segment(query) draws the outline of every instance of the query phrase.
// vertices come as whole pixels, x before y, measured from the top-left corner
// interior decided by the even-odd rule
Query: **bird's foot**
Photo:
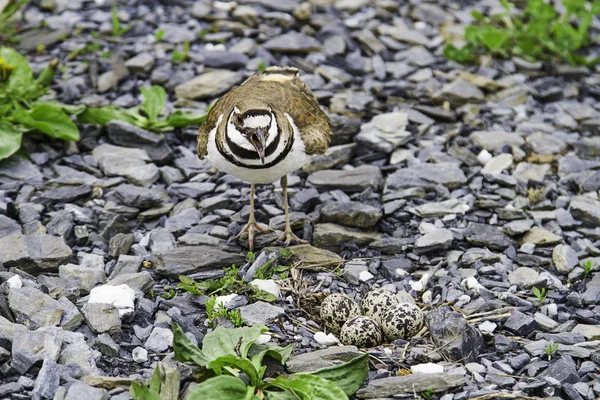
[[[295,235],[291,229],[285,229],[284,233],[278,238],[278,242],[283,242],[284,246],[288,246],[293,242],[299,244],[308,244],[308,241],[301,239]]]
[[[254,247],[254,239],[256,231],[260,232],[265,233],[271,232],[269,228],[256,222],[251,220],[246,224],[238,234],[232,237],[228,241],[229,244],[241,238],[246,232],[248,236],[248,248],[252,251]]]

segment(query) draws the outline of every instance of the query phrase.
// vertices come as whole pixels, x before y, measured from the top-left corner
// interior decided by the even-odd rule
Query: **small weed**
[[[258,66],[258,70],[261,74],[262,73],[265,71],[266,67],[266,65],[264,61],[261,61]]]
[[[533,188],[528,188],[527,191],[527,197],[529,201],[530,204],[533,205],[541,202],[545,200],[545,188],[542,187],[537,189]]]
[[[550,361],[557,351],[559,347],[559,344],[557,343],[552,342],[548,342],[544,348],[544,351],[548,358],[548,361]]]
[[[234,264],[232,267],[224,269],[225,275],[219,279],[210,279],[200,282],[198,282],[184,275],[179,276],[180,282],[178,288],[197,295],[204,294],[212,295],[216,294],[237,292],[242,291],[245,287],[245,279],[238,276],[239,270]]]
[[[188,41],[187,43],[187,41],[183,43],[183,51],[175,50],[172,54],[171,61],[177,63],[181,63],[187,60],[188,58],[190,46]]]
[[[121,27],[120,21],[117,12],[116,1],[117,0],[113,1],[112,10],[112,35],[113,37],[117,37],[121,36],[129,31],[132,28],[129,26]]]
[[[592,262],[591,260],[587,260],[583,265],[584,273],[584,279],[594,270],[595,266]]]
[[[421,393],[421,397],[425,400],[429,400],[433,398],[435,395],[432,389],[431,388],[427,388],[424,392]]]
[[[255,253],[251,251],[250,250],[247,254],[247,258],[250,263],[253,263],[255,259]]]
[[[535,297],[538,298],[540,306],[543,304],[547,296],[545,287],[540,289],[536,287],[533,287],[532,291]]]
[[[280,254],[284,259],[286,261],[293,256],[293,251],[287,248],[281,248],[280,250]]]
[[[205,305],[206,310],[208,319],[211,326],[214,324],[215,320],[219,317],[223,317],[228,319],[237,327],[243,326],[243,320],[241,316],[241,313],[238,309],[234,310],[229,310],[221,303],[217,304],[216,300],[216,296],[211,296],[206,300]]]
[[[161,298],[162,297],[167,300],[173,299],[177,294],[177,293],[173,288],[169,286],[165,286],[165,292],[161,294]]]
[[[158,29],[155,34],[155,38],[157,42],[162,40],[163,36],[164,38],[165,31],[162,29]]]
[[[250,286],[249,291],[249,296],[250,302],[255,303],[253,302],[262,301],[272,303],[276,301],[276,297],[272,294],[266,291],[259,289],[256,287]]]

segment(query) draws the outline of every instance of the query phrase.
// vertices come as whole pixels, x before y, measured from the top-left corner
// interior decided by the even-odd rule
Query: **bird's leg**
[[[289,246],[291,242],[304,243],[302,244],[309,243],[304,240],[297,237],[293,232],[291,228],[290,222],[289,211],[289,207],[287,195],[287,185],[288,183],[286,174],[281,178],[280,182],[282,189],[284,206],[286,221],[285,229],[283,233],[278,240],[281,242],[284,242],[285,246]]]
[[[254,206],[255,188],[255,184],[253,183],[251,184],[250,203],[250,213],[248,223],[244,226],[240,232],[229,240],[231,242],[236,240],[240,238],[244,233],[248,233],[248,246],[251,251],[253,250],[255,232],[259,231],[264,233],[269,232],[269,228],[263,226],[256,222],[254,214]]]

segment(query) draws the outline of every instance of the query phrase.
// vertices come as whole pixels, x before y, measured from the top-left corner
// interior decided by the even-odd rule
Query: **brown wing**
[[[256,76],[250,79],[256,79],[261,86],[268,86],[268,92],[277,91],[276,98],[280,106],[279,112],[283,113],[287,112],[291,116],[299,130],[305,146],[306,154],[324,154],[331,140],[332,132],[330,120],[320,107],[310,88],[299,78],[297,69],[291,68],[270,67],[261,75]]]

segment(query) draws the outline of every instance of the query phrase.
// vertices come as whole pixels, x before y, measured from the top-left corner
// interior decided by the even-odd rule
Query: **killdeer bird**
[[[255,184],[271,183],[280,179],[285,207],[286,224],[284,234],[278,239],[288,245],[292,242],[306,243],[293,233],[290,225],[287,192],[287,174],[304,166],[313,154],[322,154],[327,150],[332,134],[330,120],[322,110],[309,87],[300,79],[296,68],[269,67],[264,72],[254,75],[219,99],[210,110],[205,121],[200,128],[197,149],[200,159],[207,158],[218,169],[246,181],[251,183],[250,204],[250,212],[248,224],[231,240],[237,240],[243,233],[248,232],[249,249],[253,250],[253,242],[256,231],[267,232],[268,228],[257,223],[254,216],[254,202]]]

